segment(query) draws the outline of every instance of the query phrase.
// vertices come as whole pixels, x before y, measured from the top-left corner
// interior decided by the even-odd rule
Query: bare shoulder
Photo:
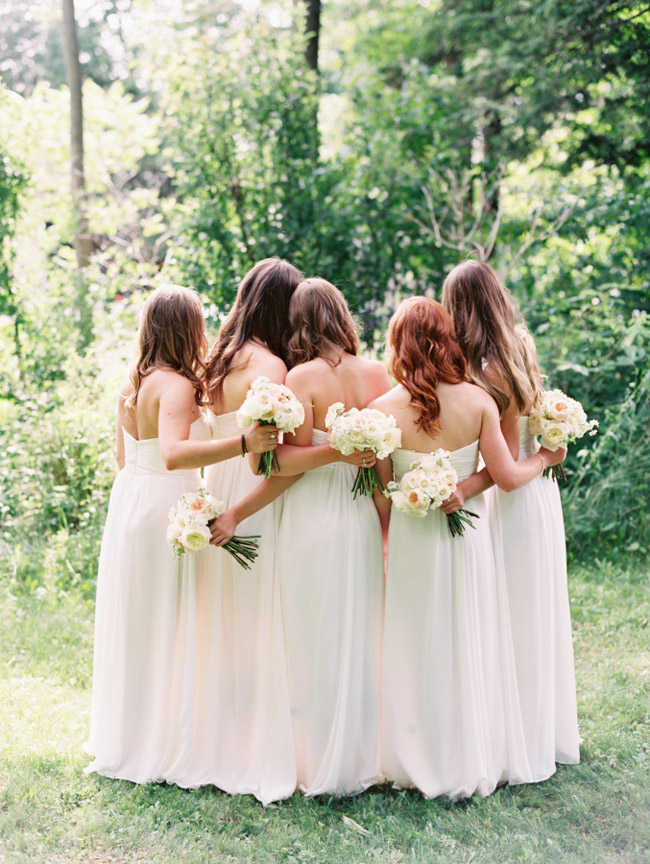
[[[378,383],[386,383],[390,386],[390,376],[384,364],[377,360],[361,357],[359,358],[364,365],[364,370],[368,376],[372,378],[372,380]]]
[[[401,385],[397,385],[369,403],[368,408],[379,410],[386,413],[390,413],[400,408],[406,407],[409,401],[408,394]]]
[[[237,356],[241,355],[241,361],[240,368],[245,367],[250,383],[262,374],[275,383],[283,383],[287,374],[287,367],[283,360],[269,350],[266,346],[249,341],[241,350]]]
[[[134,387],[130,379],[126,378],[122,383],[118,395],[118,402],[120,406],[124,406],[124,404],[129,397],[134,393]]]
[[[325,361],[320,358],[315,359],[299,364],[293,367],[287,372],[285,382],[288,387],[304,389],[318,381],[322,380],[323,376],[331,372],[330,368]]]

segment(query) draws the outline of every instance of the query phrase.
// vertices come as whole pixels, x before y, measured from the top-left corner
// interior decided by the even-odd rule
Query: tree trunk
[[[321,4],[320,0],[307,0],[306,31],[308,39],[305,51],[306,62],[310,68],[317,72],[318,68],[319,35],[320,29],[320,20]]]
[[[78,266],[81,270],[87,265],[92,249],[92,243],[88,230],[88,225],[85,210],[85,189],[84,166],[82,90],[81,67],[79,56],[74,6],[74,0],[62,0],[63,20],[63,36],[66,72],[70,94],[71,118],[71,170],[72,192],[75,225],[74,230],[74,245]]]

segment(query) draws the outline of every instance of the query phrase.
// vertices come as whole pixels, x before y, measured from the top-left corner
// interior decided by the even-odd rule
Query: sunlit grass
[[[92,608],[74,593],[24,596],[4,588],[0,610],[0,861],[4,864],[143,862],[150,864],[205,864],[209,862],[297,862],[439,864],[504,864],[524,862],[554,864],[646,864],[650,859],[650,598],[647,569],[637,566],[626,570],[602,563],[574,570],[571,579],[582,745],[582,764],[561,769],[546,783],[500,790],[489,798],[457,803],[424,801],[415,793],[376,788],[354,799],[294,799],[264,808],[250,797],[231,798],[211,787],[189,792],[163,785],[140,786],[82,774],[88,759],[81,749],[87,733],[92,642]]]

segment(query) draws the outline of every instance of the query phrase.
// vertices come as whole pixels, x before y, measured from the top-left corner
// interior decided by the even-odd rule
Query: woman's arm
[[[391,502],[384,494],[375,490],[373,494],[373,499],[378,512],[382,529],[382,534],[385,543],[387,537],[390,518]],[[375,466],[381,482],[385,489],[387,484],[394,479],[391,459],[389,457],[377,461]]]
[[[274,500],[299,479],[301,475],[295,475],[286,477],[271,477],[262,481],[246,496],[216,519],[211,526],[211,545],[222,546],[234,536],[238,524],[263,508]]]
[[[567,450],[562,448],[554,452],[543,448],[527,459],[519,462],[514,459],[501,430],[497,407],[491,399],[487,396],[483,413],[479,445],[487,469],[497,486],[505,491],[512,491],[523,486],[547,468],[561,463],[566,457]]]
[[[193,385],[180,375],[168,376],[159,399],[158,424],[158,436],[161,454],[167,470],[202,467],[243,454],[241,436],[217,440],[189,440],[189,435],[193,412],[196,406]],[[275,426],[269,425],[261,426],[255,425],[244,436],[247,450],[256,453],[272,450],[277,446],[277,430]]]

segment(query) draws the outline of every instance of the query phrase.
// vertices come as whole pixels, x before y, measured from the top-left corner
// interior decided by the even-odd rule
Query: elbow
[[[161,451],[161,456],[166,469],[169,471],[172,471],[177,469],[183,467],[180,463],[180,459],[178,454],[173,451]]]
[[[507,492],[511,492],[517,489],[520,485],[516,478],[514,474],[508,474],[495,481],[497,485],[502,491]]]

